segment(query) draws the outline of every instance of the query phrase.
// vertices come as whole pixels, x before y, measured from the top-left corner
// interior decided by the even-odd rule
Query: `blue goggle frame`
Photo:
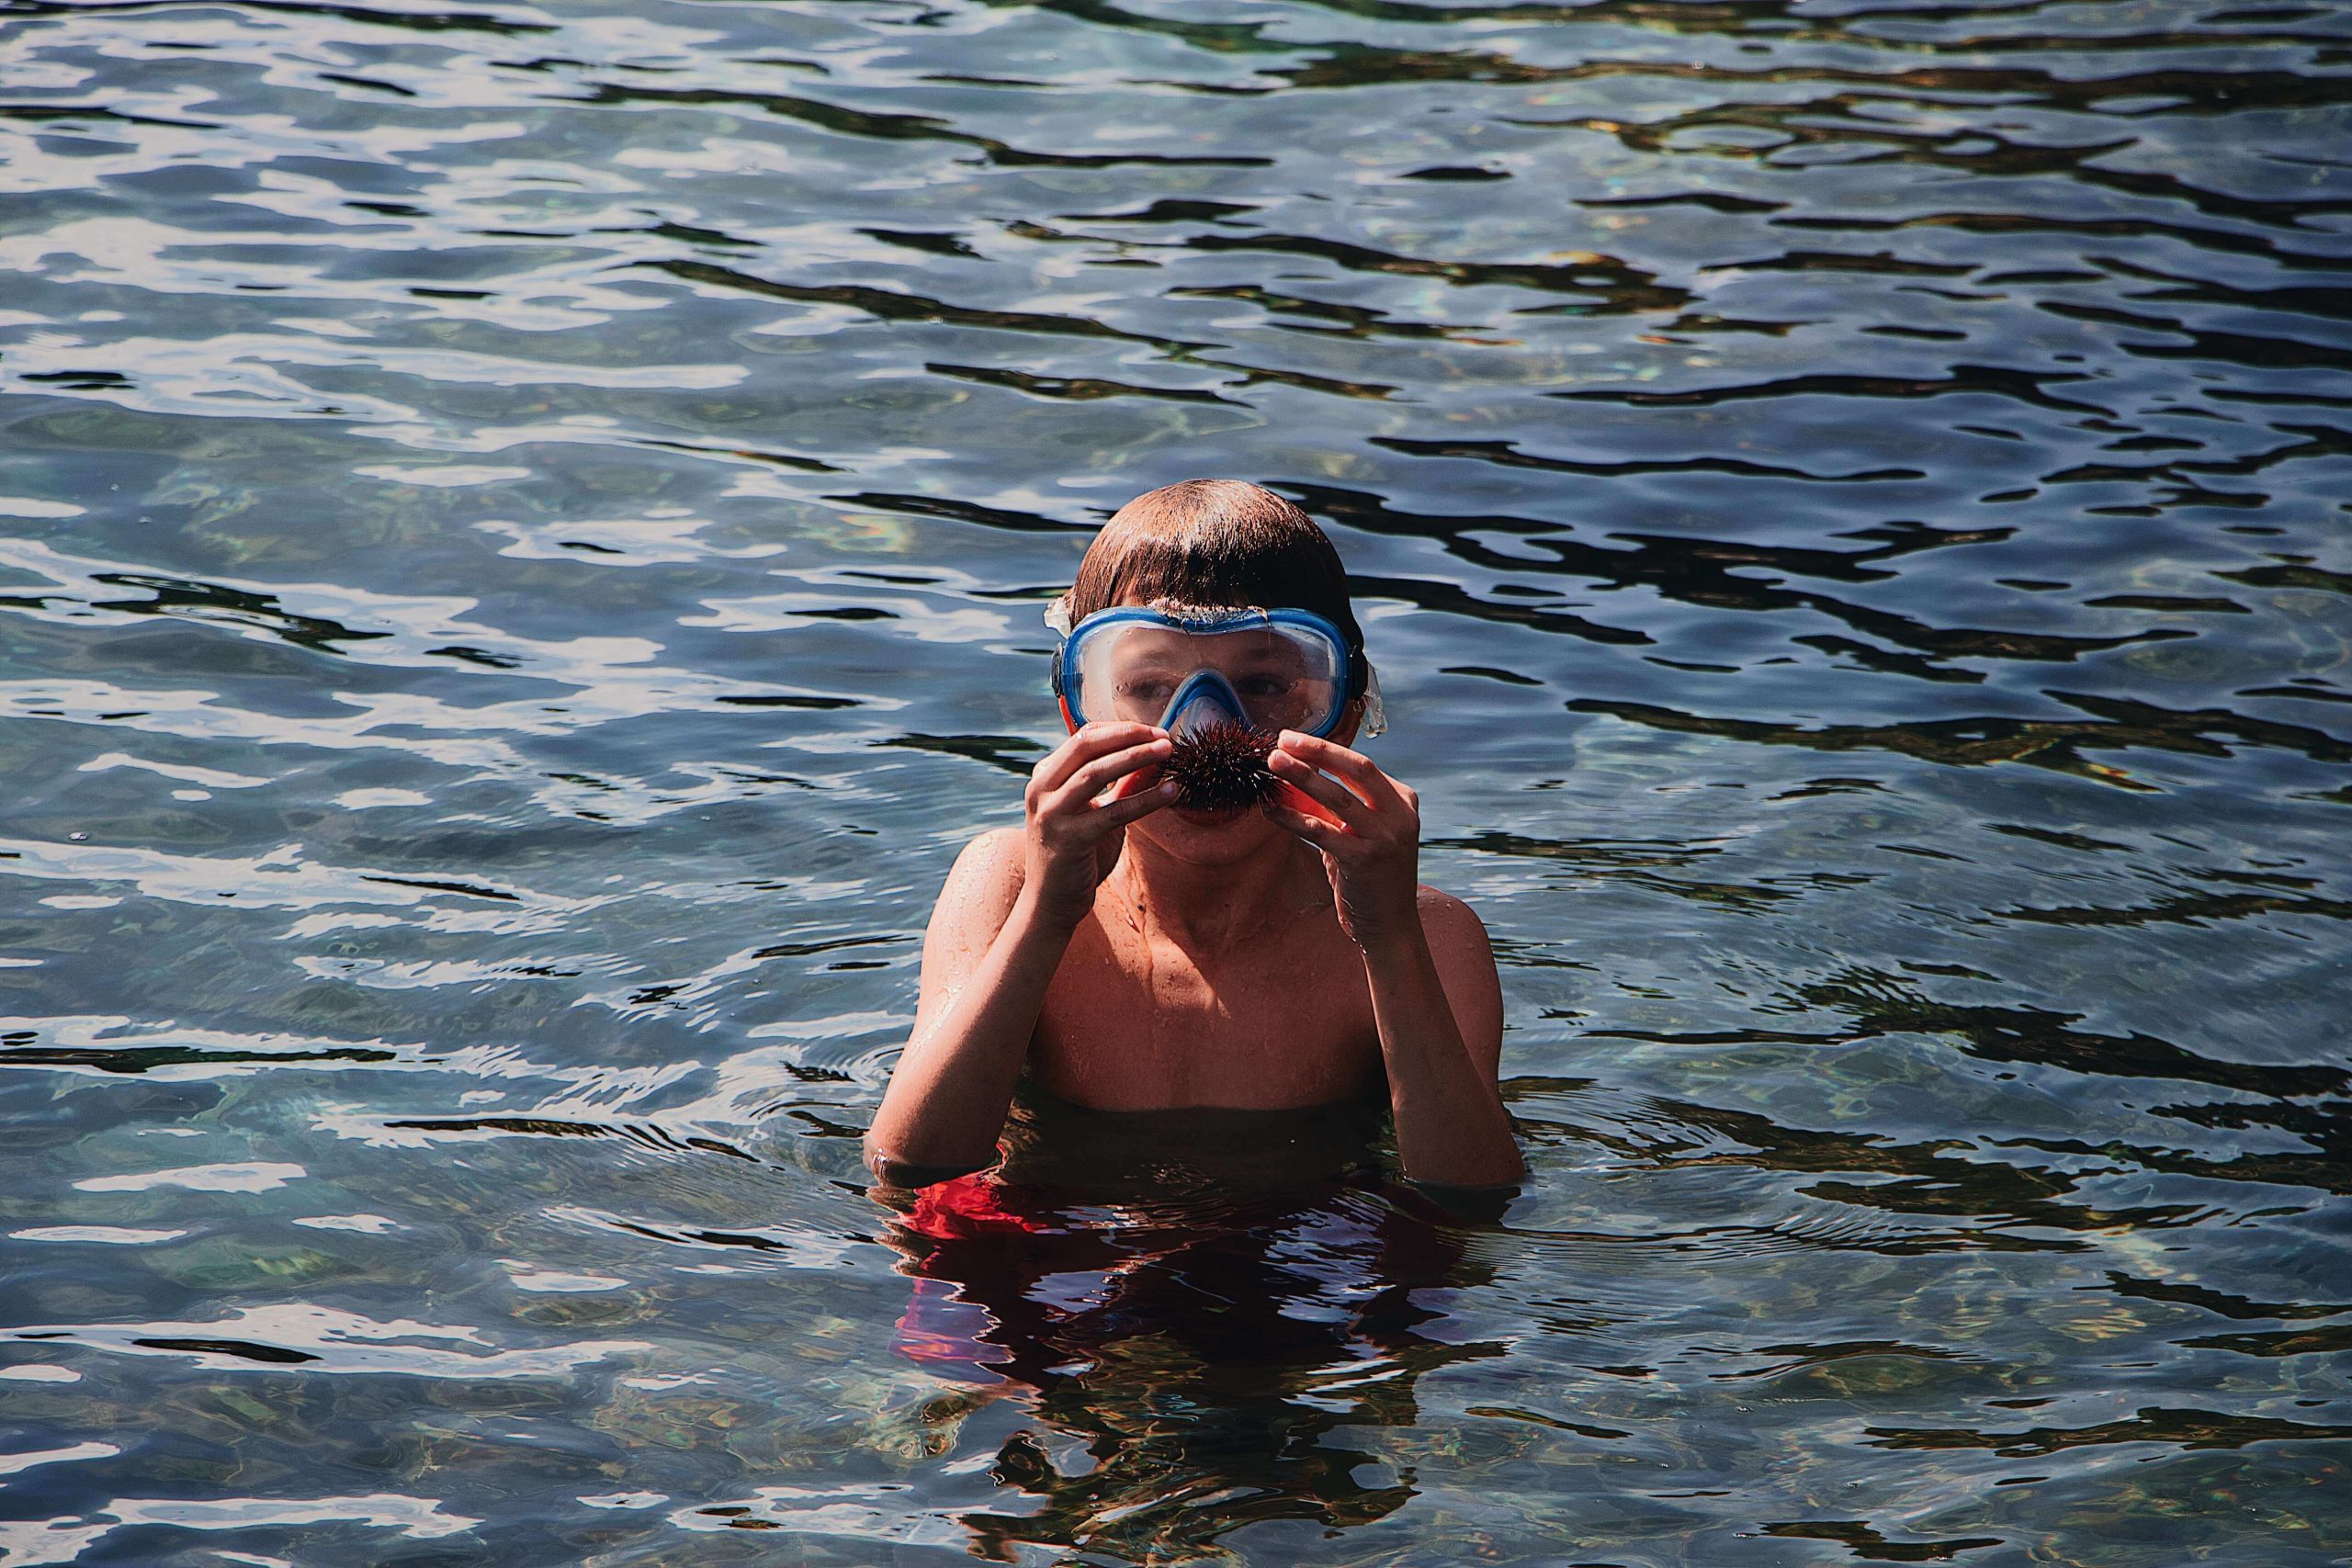
[[[1298,627],[1317,632],[1342,653],[1340,686],[1329,717],[1305,732],[1322,738],[1337,728],[1351,703],[1363,694],[1365,663],[1362,649],[1352,647],[1339,627],[1319,615],[1299,608],[1250,608],[1182,615],[1140,606],[1114,606],[1088,615],[1061,637],[1052,659],[1051,685],[1069,731],[1080,728],[1065,681],[1069,651],[1084,637],[1123,625],[1148,625],[1196,634],[1213,634],[1260,626]]]

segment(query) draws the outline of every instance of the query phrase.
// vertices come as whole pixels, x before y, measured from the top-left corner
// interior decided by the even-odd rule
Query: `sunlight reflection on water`
[[[1139,4],[15,5],[0,51],[0,711],[13,793],[0,829],[0,1064],[7,1069],[0,1543],[9,1561],[1070,1562],[2329,1562],[2346,1528],[2346,996],[2351,666],[2345,10],[2332,6]],[[947,863],[1056,735],[1039,615],[1108,511],[1147,487],[1203,473],[1255,478],[1306,505],[1347,557],[1395,725],[1375,757],[1423,792],[1426,876],[1480,908],[1504,969],[1507,1087],[1533,1175],[1500,1215],[1450,1212],[1388,1180],[1356,1128],[1057,1121],[1006,1174],[894,1210],[865,1195],[855,1145],[910,1016],[921,928]]]

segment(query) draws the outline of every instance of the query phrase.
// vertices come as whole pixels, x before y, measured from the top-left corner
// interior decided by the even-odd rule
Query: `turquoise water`
[[[0,3],[0,1539],[7,1563],[758,1563],[2323,1564],[2352,1551],[2352,12],[2338,5],[1057,0],[1055,4],[5,4]],[[1499,1214],[1439,1210],[1362,1159],[1363,1127],[1032,1116],[1018,1180],[927,1220],[866,1196],[856,1145],[911,1013],[922,922],[957,846],[1017,815],[1019,776],[1055,736],[1039,613],[1120,501],[1195,474],[1259,479],[1314,512],[1349,558],[1395,727],[1372,753],[1424,795],[1427,876],[1485,914],[1510,1001],[1504,1070],[1532,1175]]]

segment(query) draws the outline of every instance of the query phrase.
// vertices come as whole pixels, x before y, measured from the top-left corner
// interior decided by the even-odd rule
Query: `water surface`
[[[597,5],[0,2],[0,1548],[9,1563],[905,1563],[2323,1564],[2350,1541],[2352,710],[2352,14],[2337,4],[1104,0]],[[909,1021],[927,906],[963,840],[1017,816],[1019,776],[1055,736],[1039,615],[1108,511],[1147,487],[1200,474],[1256,479],[1307,506],[1349,558],[1395,726],[1373,754],[1424,794],[1427,875],[1485,914],[1510,1001],[1504,1068],[1532,1175],[1499,1214],[1447,1211],[1319,1141],[1062,1129],[1125,1162],[1093,1185],[1048,1160],[914,1211],[865,1194],[856,1146]]]

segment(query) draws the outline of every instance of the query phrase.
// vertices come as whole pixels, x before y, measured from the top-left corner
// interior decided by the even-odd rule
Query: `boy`
[[[1378,705],[1338,554],[1310,518],[1274,493],[1238,480],[1191,480],[1149,492],[1123,507],[1094,540],[1065,600],[1057,684],[1072,734],[1032,771],[1022,827],[982,834],[956,860],[926,931],[917,1019],[866,1139],[867,1164],[886,1185],[922,1186],[991,1165],[1017,1082],[1025,1072],[1049,1093],[1099,1110],[1298,1109],[1385,1092],[1407,1177],[1448,1187],[1508,1185],[1524,1171],[1497,1088],[1502,1012],[1498,980],[1483,925],[1466,904],[1417,882],[1418,797],[1349,746]],[[1265,766],[1286,788],[1261,804],[1209,809],[1177,804],[1177,785],[1159,777],[1180,710],[1193,699],[1279,736]]]

